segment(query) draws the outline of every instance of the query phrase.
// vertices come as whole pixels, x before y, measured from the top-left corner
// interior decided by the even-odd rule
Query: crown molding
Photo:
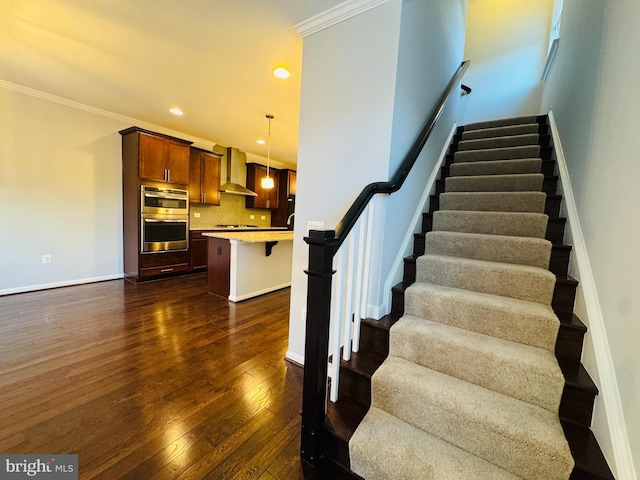
[[[191,141],[193,146],[208,150],[211,150],[216,143],[197,137],[192,136],[170,129],[129,117],[61,97],[23,86],[6,81],[0,79],[0,87],[12,91],[24,94],[69,107],[129,124],[148,130]]]
[[[345,2],[299,23],[294,26],[299,35],[303,38],[365,12],[389,1],[390,0],[349,0]]]

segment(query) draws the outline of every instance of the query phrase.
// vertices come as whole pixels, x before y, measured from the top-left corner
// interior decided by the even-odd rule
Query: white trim
[[[380,319],[389,312],[387,310],[388,306],[385,302],[384,304],[376,305],[368,304],[366,311],[366,317],[373,319]]]
[[[235,302],[239,302],[251,298],[275,291],[283,289],[291,286],[291,282],[287,282],[282,284],[270,287],[238,296],[234,296],[230,295],[228,298],[229,300]]]
[[[427,183],[421,199],[418,204],[407,232],[385,282],[383,291],[385,296],[382,307],[383,315],[370,318],[380,318],[385,314],[390,312],[392,295],[392,287],[398,272],[403,266],[404,261],[411,242],[413,242],[414,235],[422,221],[422,217],[428,204],[430,195],[438,176],[443,162],[446,157],[447,151],[457,128],[457,123],[454,121],[452,129],[447,139],[443,145],[439,160],[434,167]]]
[[[625,422],[615,369],[614,368],[603,316],[583,234],[573,193],[566,161],[561,144],[559,132],[552,111],[548,115],[554,143],[558,169],[563,190],[563,197],[567,211],[568,222],[572,237],[573,251],[580,274],[579,283],[583,293],[588,319],[589,336],[592,342],[597,366],[599,382],[599,391],[609,424],[609,429],[615,462],[616,477],[622,479],[633,479],[637,478]]]
[[[553,64],[557,55],[557,52],[559,44],[559,39],[557,38],[553,40],[553,41],[549,50],[541,78],[541,82],[545,83],[551,70]]]
[[[2,80],[0,80],[0,87],[6,89],[70,107],[76,109],[122,122],[134,125],[141,128],[193,142],[193,146],[207,150],[211,150],[216,143],[153,124],[122,115],[61,97],[26,87]]]
[[[79,279],[43,284],[12,288],[0,290],[0,296],[43,290],[91,283],[120,279],[124,278],[124,274],[120,273],[121,274],[116,274],[104,276]]]
[[[388,2],[390,0],[349,0],[297,24],[293,26],[301,37],[305,37],[323,30],[378,6]]]
[[[288,350],[285,355],[285,358],[300,366],[304,366],[304,356],[290,350]]]

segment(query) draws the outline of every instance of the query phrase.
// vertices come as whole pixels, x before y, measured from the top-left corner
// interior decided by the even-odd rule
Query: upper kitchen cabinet
[[[212,205],[220,205],[220,175],[221,157],[222,155],[191,147],[189,166],[189,195],[190,203],[196,203]]]
[[[257,197],[246,197],[246,208],[257,208],[274,210],[278,209],[279,203],[278,191],[279,177],[279,170],[270,168],[270,175],[274,180],[274,188],[268,189],[262,188],[261,181],[267,174],[267,170],[265,166],[258,164],[246,163],[247,179],[247,188],[257,193]]]
[[[144,180],[183,185],[189,184],[189,174],[190,142],[172,137],[154,133],[134,127],[119,132],[124,136],[137,135],[137,154],[139,165],[139,178]]]
[[[295,171],[287,169],[281,169],[278,174],[277,191],[279,200],[277,210],[272,211],[271,220],[271,226],[286,227],[292,228],[291,216],[294,211],[296,190],[296,181],[297,177]]]
[[[284,169],[280,171],[279,175],[280,189],[280,194],[286,197],[292,196],[296,196],[296,183],[297,175],[295,170]]]

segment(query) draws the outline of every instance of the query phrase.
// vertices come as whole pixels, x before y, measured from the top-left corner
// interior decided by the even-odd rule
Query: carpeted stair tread
[[[541,173],[542,159],[538,158],[529,158],[527,159],[499,160],[468,162],[461,162],[450,164],[450,176],[498,175],[507,174]]]
[[[464,131],[461,136],[461,140],[467,140],[483,138],[490,138],[502,136],[508,136],[528,134],[538,133],[540,130],[540,125],[537,123],[527,123],[525,124],[504,126]]]
[[[537,145],[531,146],[524,146],[474,150],[458,151],[453,154],[453,163],[461,162],[484,161],[521,159],[526,158],[536,158],[540,156],[541,148]]]
[[[405,315],[430,319],[445,324],[523,344],[554,351],[560,323],[550,306],[503,296],[489,294],[422,282],[415,282],[405,290]]]
[[[526,124],[538,123],[538,116],[532,115],[522,116],[476,122],[464,126],[464,132],[472,130],[478,130],[499,127],[512,126]]]
[[[528,134],[507,136],[473,139],[468,140],[464,139],[458,143],[458,151],[474,150],[500,148],[522,146],[533,145],[537,145],[540,139],[539,133],[534,133],[532,134]]]
[[[379,409],[372,407],[349,442],[351,462],[351,470],[362,477],[371,480],[452,480],[456,479],[475,480],[516,480],[520,478],[484,460],[407,423]]]
[[[437,231],[444,230],[448,231],[473,233],[545,238],[547,229],[548,216],[542,213],[522,212],[467,211],[463,210],[438,210],[433,213],[432,220],[432,230]]]
[[[513,174],[491,175],[463,176],[449,177],[445,179],[445,192],[496,192],[529,191],[540,192],[542,188],[544,177],[541,173],[532,173],[530,174]]]
[[[390,354],[408,361],[506,395],[557,413],[564,386],[564,378],[554,354],[550,351],[513,342],[410,315],[404,315],[392,328],[390,334]]]
[[[530,266],[548,269],[552,246],[551,242],[539,238],[454,232],[444,231],[432,231],[425,234],[425,254],[443,255],[466,258]]]
[[[380,409],[435,436],[455,445],[525,479],[538,480],[568,479],[573,467],[573,460],[556,413],[487,389],[396,357],[389,356],[374,375],[372,381],[372,406]]]
[[[544,213],[547,197],[545,193],[539,192],[446,192],[439,195],[440,209],[444,210],[489,211],[497,212],[521,212]]]
[[[446,286],[503,296],[550,305],[553,297],[556,276],[547,270],[535,267],[452,257],[440,255],[423,255],[416,260],[416,281],[431,283]]]

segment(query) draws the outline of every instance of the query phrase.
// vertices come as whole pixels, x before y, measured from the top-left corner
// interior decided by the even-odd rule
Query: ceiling
[[[256,144],[258,138],[266,138],[268,125],[265,114],[272,113],[271,158],[289,164],[296,164],[302,51],[302,39],[293,26],[344,1],[342,0],[3,0],[0,6],[0,80],[71,100],[258,155],[266,156],[266,146]],[[273,77],[272,70],[279,65],[290,69],[291,76],[284,80]],[[185,111],[179,118],[168,112],[172,106]]]

